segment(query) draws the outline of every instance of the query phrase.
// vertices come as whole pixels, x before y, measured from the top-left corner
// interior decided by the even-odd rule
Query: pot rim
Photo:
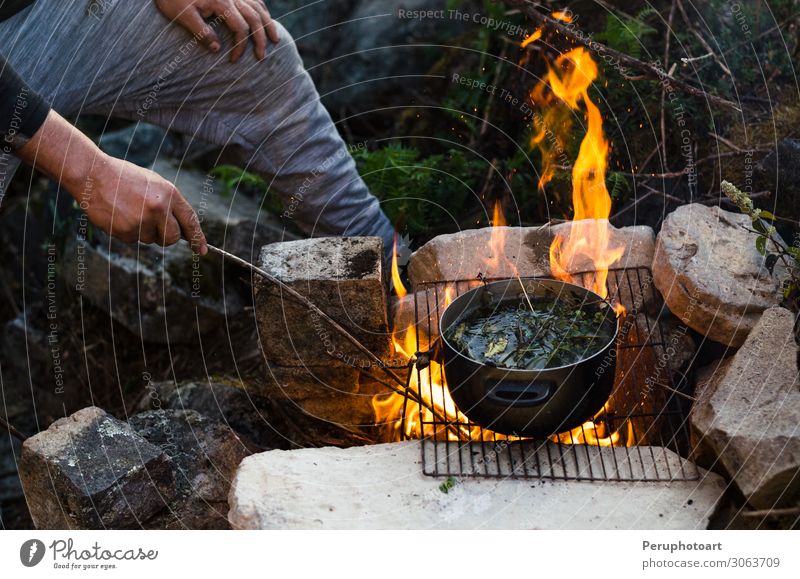
[[[605,353],[616,341],[619,334],[620,316],[608,299],[601,296],[592,290],[579,285],[556,279],[532,276],[526,277],[509,278],[504,280],[496,280],[471,289],[454,299],[442,312],[439,319],[439,337],[446,346],[456,355],[476,365],[510,373],[528,374],[566,370],[585,363]],[[508,368],[488,365],[484,362],[477,361],[463,354],[446,339],[442,321],[444,317],[453,304],[464,297],[497,284],[506,284],[510,282],[517,282],[521,284],[523,280],[534,280],[540,282],[549,282],[577,289],[592,295],[604,302],[614,313],[614,331],[609,341],[593,354],[570,364],[561,366],[534,370]]]

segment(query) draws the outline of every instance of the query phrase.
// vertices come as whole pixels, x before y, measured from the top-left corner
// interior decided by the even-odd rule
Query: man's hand
[[[102,230],[126,243],[154,243],[167,246],[176,243],[182,238],[190,242],[194,252],[203,255],[207,252],[206,241],[197,216],[189,204],[172,184],[152,171],[101,153],[96,159],[93,166],[83,184],[81,195],[86,198],[83,207],[91,222]],[[73,196],[80,200],[80,196],[70,191]]]
[[[252,35],[255,55],[260,60],[265,58],[267,41],[278,42],[279,38],[278,30],[262,0],[155,0],[158,8],[168,19],[181,25],[194,35],[202,44],[215,53],[220,50],[221,44],[218,36],[205,20],[213,17],[221,20],[234,33],[234,46],[231,52],[230,60],[234,63],[240,59],[246,48],[248,36]]]
[[[43,125],[29,141],[15,153],[19,158],[60,183],[73,197],[95,226],[126,243],[140,242],[170,245],[183,238],[189,241],[194,252],[204,256],[209,250],[197,216],[189,204],[172,184],[153,172],[122,160],[111,157],[99,150],[92,141],[55,112],[51,110]]]

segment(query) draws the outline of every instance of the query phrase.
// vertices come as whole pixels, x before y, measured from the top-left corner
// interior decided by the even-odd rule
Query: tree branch
[[[658,81],[676,88],[692,96],[706,100],[708,103],[732,109],[741,112],[741,108],[735,103],[729,100],[710,94],[705,91],[673,77],[666,71],[652,64],[644,62],[620,52],[592,39],[590,35],[572,26],[568,26],[536,10],[535,5],[528,0],[502,0],[505,4],[517,8],[528,18],[543,27],[556,31],[564,36],[596,53],[605,60],[609,59],[620,68],[628,68],[638,71],[645,78]]]

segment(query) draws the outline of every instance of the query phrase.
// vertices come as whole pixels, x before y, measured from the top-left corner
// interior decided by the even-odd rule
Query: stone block
[[[383,359],[391,353],[387,319],[386,293],[384,285],[382,241],[375,237],[358,238],[319,238],[267,245],[262,248],[259,263],[261,267],[307,298],[346,329],[374,354]],[[277,365],[289,367],[346,366],[369,366],[371,361],[316,314],[279,289],[256,277],[254,291],[260,338],[267,360]]]
[[[162,450],[134,432],[129,426],[95,407],[88,407],[56,422],[46,430],[28,439],[23,446],[20,468],[20,477],[33,521],[38,529],[114,529],[135,527],[162,509],[175,495],[175,480],[169,458]]]

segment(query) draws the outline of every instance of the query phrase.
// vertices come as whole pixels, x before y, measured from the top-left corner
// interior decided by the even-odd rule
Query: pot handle
[[[550,399],[556,390],[556,384],[553,380],[515,381],[503,380],[498,382],[492,387],[488,388],[487,398],[494,402],[505,406],[518,407],[526,407],[538,405],[543,403]]]

